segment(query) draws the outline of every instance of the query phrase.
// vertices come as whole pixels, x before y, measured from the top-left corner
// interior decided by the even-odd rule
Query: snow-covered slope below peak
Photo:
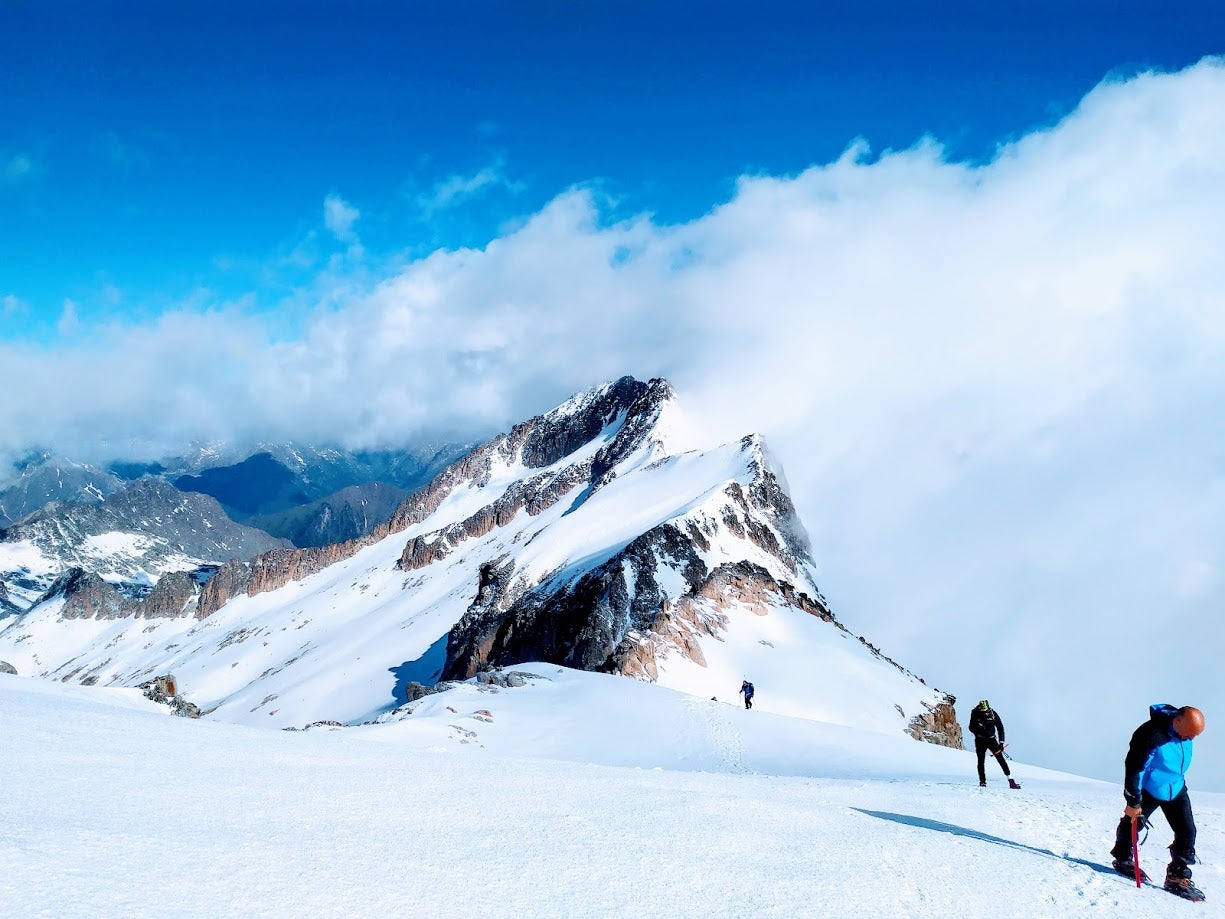
[[[1194,907],[1112,873],[1106,851],[1121,809],[1119,786],[1012,764],[1024,787],[1013,793],[992,773],[988,789],[976,787],[973,754],[696,699],[631,681],[525,664],[535,675],[522,687],[493,692],[470,685],[424,699],[394,724],[283,733],[167,717],[85,688],[0,676],[7,756],[0,757],[7,849],[0,898],[11,916],[76,916],[84,902],[105,917],[171,913],[260,917],[368,915],[402,912],[407,890],[417,913],[440,916],[462,908],[475,916],[571,917],[619,917],[644,911],[680,919],[765,916],[991,917],[995,919],[1154,919],[1180,914],[1210,915],[1214,899]],[[1193,792],[1204,864],[1195,866],[1195,880],[1213,899],[1225,884],[1225,870],[1206,854],[1225,848],[1225,795]],[[1140,859],[1151,874],[1160,872],[1171,833],[1158,816]],[[71,871],[63,871],[62,841],[88,825],[91,844],[74,850]],[[166,857],[167,840],[214,868],[185,872],[180,859]]]

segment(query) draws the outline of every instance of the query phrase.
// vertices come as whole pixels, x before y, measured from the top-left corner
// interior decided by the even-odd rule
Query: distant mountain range
[[[24,673],[83,683],[132,686],[169,670],[206,716],[288,728],[327,719],[353,724],[382,716],[446,681],[524,662],[541,661],[649,680],[705,698],[730,692],[743,676],[757,679],[760,708],[961,746],[952,698],[934,689],[838,622],[818,588],[805,532],[765,444],[755,434],[729,444],[692,450],[674,393],[663,379],[644,383],[627,377],[584,393],[464,454],[362,536],[314,547],[270,549],[246,558],[238,554],[203,576],[166,575],[142,598],[125,595],[104,579],[79,569],[66,570],[40,598],[0,629],[0,657]],[[240,508],[260,507],[258,494],[233,487],[233,467],[216,476],[192,474]],[[366,497],[320,506],[320,514],[355,513]],[[288,483],[266,457],[241,467]]]
[[[410,492],[426,484],[440,469],[473,447],[473,443],[434,442],[398,450],[350,451],[327,447],[261,444],[245,448],[199,445],[183,455],[154,462],[113,462],[103,468],[47,453],[33,453],[19,464],[15,480],[0,490],[0,528],[6,527],[52,502],[96,504],[142,477],[162,477],[181,491],[207,494],[217,499],[232,520],[243,522],[256,515],[271,515],[324,500],[348,487],[376,483]]]
[[[261,444],[256,451],[236,462],[205,466],[193,457],[195,471],[179,474],[168,468],[161,471],[179,490],[206,493],[216,498],[233,520],[244,521],[256,516],[275,521],[274,515],[325,500],[347,488],[372,483],[393,487],[406,494],[426,484],[444,466],[471,448],[472,444],[433,444],[413,449],[353,452],[336,449]],[[333,510],[340,505],[372,500],[373,494],[360,497],[348,496],[333,502]]]
[[[140,596],[166,571],[219,566],[232,558],[248,559],[271,548],[324,545],[362,536],[387,519],[403,499],[469,446],[462,444],[435,444],[413,449],[354,453],[333,449],[264,445],[244,459],[231,463],[234,451],[201,446],[184,456],[155,463],[113,463],[105,469],[46,454],[29,456],[15,480],[0,495],[0,617],[30,606],[61,575],[76,567],[97,576],[128,596]]]
[[[160,478],[146,477],[94,504],[51,502],[5,530],[0,541],[0,583],[6,584],[10,600],[29,605],[36,601],[63,572],[79,568],[113,583],[130,596],[141,596],[166,572],[189,571],[235,558],[249,558],[271,549],[291,547],[291,542],[231,521],[216,500],[206,495],[180,492]]]
[[[17,480],[0,491],[0,528],[5,527],[52,502],[94,504],[126,486],[124,478],[110,471],[51,455],[42,454],[28,457],[21,465]]]

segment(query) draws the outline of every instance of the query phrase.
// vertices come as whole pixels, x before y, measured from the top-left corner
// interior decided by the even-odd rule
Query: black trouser
[[[745,709],[752,709],[752,695],[745,695]]]
[[[978,775],[981,783],[986,781],[984,764],[986,751],[990,750],[998,762],[1006,776],[1010,776],[1010,771],[1002,752],[1002,746],[994,737],[986,738],[975,736]]]
[[[1141,806],[1143,815],[1147,819],[1156,809],[1160,808],[1174,833],[1174,839],[1169,848],[1171,855],[1168,874],[1178,877],[1190,878],[1191,872],[1188,866],[1196,862],[1195,850],[1196,830],[1188,792],[1185,785],[1181,792],[1170,801],[1163,801],[1156,798],[1147,791],[1142,792]],[[1120,821],[1116,834],[1115,844],[1111,851],[1112,857],[1123,860],[1131,858],[1131,819],[1125,816]]]

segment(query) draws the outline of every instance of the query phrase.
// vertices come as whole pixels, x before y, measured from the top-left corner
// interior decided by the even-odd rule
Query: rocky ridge
[[[429,485],[402,503],[388,521],[362,537],[320,547],[268,551],[246,562],[231,560],[206,584],[195,614],[203,619],[239,594],[254,596],[300,580],[352,556],[363,549],[427,520],[458,487],[488,485],[494,463],[520,461],[529,469],[551,466],[585,445],[621,415],[633,420],[596,456],[572,466],[530,477],[459,523],[407,542],[399,563],[406,572],[443,558],[461,541],[482,535],[511,521],[521,509],[535,516],[583,481],[594,492],[618,460],[637,446],[651,431],[661,406],[675,395],[664,379],[643,383],[628,377],[597,391],[571,400],[550,412],[522,423],[445,468]]]

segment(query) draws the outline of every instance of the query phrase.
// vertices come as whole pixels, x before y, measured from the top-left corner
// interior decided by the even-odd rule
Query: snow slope
[[[1225,893],[1225,796],[1192,792],[1200,831],[1197,882],[1211,898],[1198,906],[1131,883],[1102,867],[1122,804],[1119,787],[1014,764],[1025,789],[1009,792],[995,770],[988,789],[977,788],[972,755],[876,733],[768,714],[615,677],[529,664],[527,686],[496,691],[471,684],[420,700],[382,725],[289,732],[174,718],[129,690],[82,687],[0,675],[0,723],[7,751],[0,761],[5,810],[0,830],[0,914],[27,917],[314,917],[398,915],[500,917],[991,917],[999,919],[1210,916]],[[1155,875],[1162,867],[1170,833],[1158,817],[1141,859]]]

